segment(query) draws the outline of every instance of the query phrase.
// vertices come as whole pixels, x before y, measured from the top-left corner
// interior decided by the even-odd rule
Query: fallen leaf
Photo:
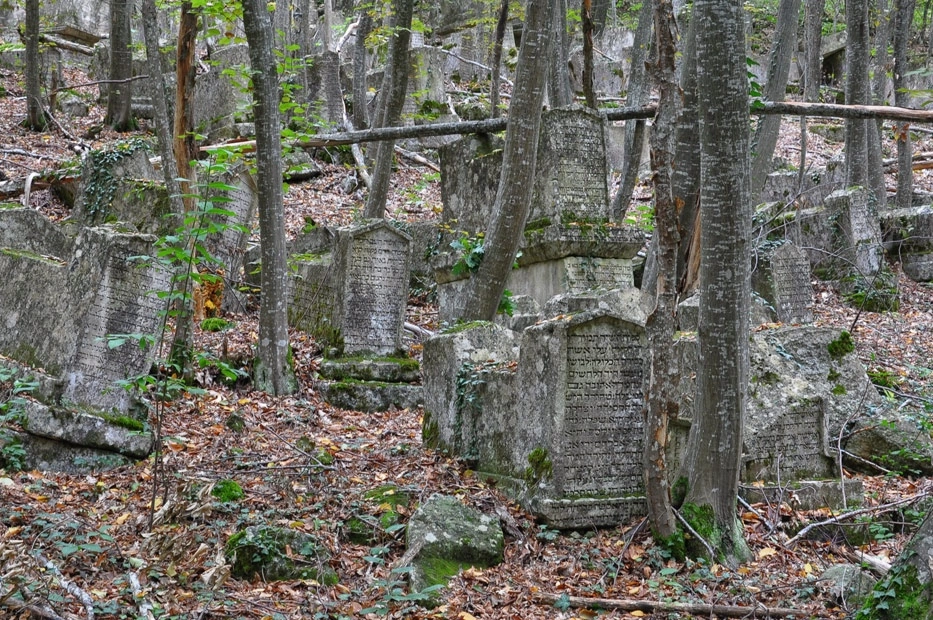
[[[777,554],[777,550],[771,547],[767,547],[762,549],[758,552],[758,558],[761,559],[772,556]]]

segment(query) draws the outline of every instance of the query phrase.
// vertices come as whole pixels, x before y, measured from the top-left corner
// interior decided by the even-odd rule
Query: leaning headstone
[[[139,261],[138,257],[148,255],[152,242],[152,238],[138,235],[119,235],[105,229],[86,229],[76,242],[76,255],[93,264],[99,279],[81,301],[87,304],[86,313],[81,323],[75,356],[65,373],[65,399],[103,409],[128,410],[134,400],[129,392],[116,387],[117,382],[147,372],[153,356],[152,347],[136,341],[132,335],[152,336],[158,331],[164,303],[154,293],[170,289],[170,272],[158,266]],[[113,346],[115,336],[123,336],[124,344]]]
[[[841,255],[853,264],[859,275],[864,278],[877,274],[881,269],[883,261],[882,238],[876,210],[871,204],[872,197],[870,192],[863,188],[854,188],[834,192],[827,197],[826,204],[830,212],[838,214],[838,221],[842,234],[839,242]]]
[[[823,399],[818,397],[800,399],[781,410],[761,410],[747,420],[743,466],[745,480],[791,481],[828,478],[834,475],[833,462],[829,455],[829,446]]]
[[[441,168],[441,195],[443,203],[442,220],[445,227],[472,235],[485,230],[490,220],[495,202],[502,162],[503,140],[488,134],[468,136],[440,148],[439,153]],[[441,251],[448,249],[442,246]]]
[[[790,242],[771,244],[758,248],[752,280],[755,291],[771,304],[775,311],[778,321],[784,323],[808,323],[813,321],[812,305],[813,295],[810,279],[810,266],[806,256],[796,245]]]
[[[923,282],[933,281],[933,208],[928,204],[906,209],[891,209],[881,214],[881,227],[887,253],[901,262],[904,273],[914,281]]]

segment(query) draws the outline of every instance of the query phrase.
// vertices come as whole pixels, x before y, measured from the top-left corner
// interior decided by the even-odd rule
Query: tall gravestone
[[[765,480],[769,482],[822,479],[834,476],[833,462],[830,456],[824,402],[821,397],[800,398],[781,411],[759,411],[747,420],[743,461],[743,481]]]
[[[361,225],[338,230],[331,255],[326,254],[299,261],[298,268],[299,278],[294,287],[293,301],[290,314],[298,325],[326,341],[344,354],[395,355],[400,349],[407,300],[410,259],[410,238],[383,220],[377,220]]]
[[[774,307],[777,320],[783,323],[809,323],[813,321],[813,293],[810,278],[810,264],[805,254],[793,242],[782,242],[759,247],[752,279],[754,290]]]
[[[839,253],[853,265],[859,276],[865,278],[875,275],[881,270],[883,262],[882,236],[876,210],[871,203],[873,199],[871,193],[862,187],[835,191],[826,198],[826,204],[831,213],[837,214],[841,236],[837,243]]]

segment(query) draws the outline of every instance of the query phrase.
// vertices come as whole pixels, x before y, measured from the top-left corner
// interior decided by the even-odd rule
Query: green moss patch
[[[229,538],[225,548],[225,553],[232,568],[231,572],[234,577],[248,579],[259,578],[265,581],[310,579],[326,585],[335,585],[338,581],[337,573],[329,567],[330,555],[314,536],[296,530],[266,526],[255,526],[238,532]]]
[[[827,345],[827,349],[830,355],[833,360],[839,360],[848,354],[853,352],[855,348],[854,342],[849,332],[844,330],[837,339],[833,340]]]
[[[217,482],[211,491],[211,495],[222,502],[232,502],[237,501],[243,498],[245,494],[241,486],[236,481],[228,479],[224,479]]]

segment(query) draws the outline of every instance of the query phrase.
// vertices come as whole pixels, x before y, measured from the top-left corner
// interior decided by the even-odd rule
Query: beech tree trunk
[[[166,86],[163,74],[160,50],[160,30],[158,24],[158,11],[154,0],[141,0],[141,11],[147,57],[147,63],[151,86],[155,128],[161,157],[161,166],[171,208],[174,213],[182,213],[184,209],[173,148],[172,122],[169,115],[166,97]]]
[[[368,128],[370,123],[368,109],[367,70],[368,69],[366,39],[372,30],[373,21],[368,8],[363,7],[359,15],[359,23],[356,34],[353,61],[353,126],[358,130]]]
[[[274,42],[271,17],[264,0],[242,0],[244,27],[248,43],[253,85],[253,107],[256,132],[257,185],[259,200],[259,217],[261,252],[261,284],[262,290],[259,325],[259,339],[254,379],[258,388],[276,395],[293,393],[297,386],[289,360],[289,339],[287,327],[287,277],[284,215],[282,185],[282,171],[279,105],[279,87],[273,46]]]
[[[26,126],[33,131],[41,131],[45,129],[46,125],[41,85],[39,46],[40,14],[39,7],[39,0],[26,0],[25,13],[25,28],[26,64],[25,69],[27,104],[27,111]]]
[[[767,76],[763,94],[765,101],[784,101],[792,56],[796,49],[798,19],[800,0],[781,0],[778,10],[776,30],[772,47],[770,51]],[[755,201],[764,187],[768,175],[772,170],[772,160],[782,120],[782,116],[764,116],[759,119],[752,149],[751,196]]]
[[[696,407],[686,460],[690,483],[684,508],[693,520],[703,521],[703,531],[713,532],[708,542],[722,557],[717,559],[734,566],[750,557],[736,513],[749,366],[750,257],[751,210],[749,179],[749,108],[745,53],[744,13],[741,0],[696,0],[694,18],[697,22],[697,86],[699,107],[701,167],[700,201],[701,221],[700,308],[698,340],[700,372],[697,377]]]
[[[822,79],[822,62],[821,43],[822,21],[825,0],[805,0],[804,37],[804,61],[802,73],[804,100],[808,102],[818,102],[820,98],[820,90]],[[802,188],[807,166],[807,149],[808,145],[807,124],[807,118],[802,116],[799,120],[800,126],[801,144],[798,168],[798,183]]]
[[[679,238],[678,210],[674,198],[671,178],[674,162],[674,137],[682,96],[676,77],[676,24],[671,0],[656,0],[654,14],[656,37],[657,60],[651,69],[659,89],[660,99],[651,137],[652,169],[654,174],[656,234],[658,238],[658,272],[655,309],[649,316],[646,327],[649,344],[649,376],[645,400],[646,404],[644,464],[648,515],[655,538],[660,541],[670,541],[677,531],[677,523],[672,509],[666,453],[670,420],[677,417],[679,405],[674,388],[679,372],[673,353],[673,340],[677,325],[677,294],[676,267]]]
[[[869,81],[869,61],[868,0],[846,0],[845,5],[847,34],[845,99],[847,104],[870,104]],[[845,122],[845,142],[844,146],[846,181],[846,186],[856,186],[869,187],[868,159],[869,142],[868,137],[870,121],[849,119]]]
[[[376,127],[384,127],[397,125],[400,119],[407,91],[409,65],[409,51],[414,0],[394,0],[393,34],[390,40],[388,54],[382,85],[381,107],[377,112]],[[383,141],[378,144],[373,164],[372,187],[367,198],[364,214],[366,218],[383,218],[389,188],[394,151],[394,141]]]
[[[598,105],[595,91],[594,90],[593,73],[594,69],[593,62],[593,34],[594,26],[592,20],[591,9],[592,0],[581,0],[581,20],[583,39],[583,60],[582,83],[584,97],[587,106],[593,109],[597,109]]]
[[[908,51],[910,28],[916,4],[915,0],[895,0],[894,53],[894,78],[895,106],[904,107],[908,104],[908,95],[905,91],[906,87],[906,74],[909,69],[908,62]],[[909,130],[909,122],[896,122],[896,127],[898,167],[896,203],[898,208],[906,208],[912,206],[913,183],[912,166],[912,143]]]
[[[620,186],[613,199],[611,210],[613,219],[620,221],[628,210],[637,180],[638,172],[640,165],[645,133],[645,120],[626,121],[623,142],[623,154],[622,177]],[[652,30],[652,21],[655,17],[652,0],[645,0],[639,13],[638,24],[634,35],[631,67],[629,75],[626,102],[627,106],[634,107],[642,106],[647,99],[649,88],[645,67]]]
[[[526,19],[518,61],[513,96],[509,110],[501,174],[492,219],[486,233],[484,258],[469,284],[465,306],[456,315],[466,320],[491,320],[495,315],[520,243],[524,227],[530,210],[542,109],[546,88],[554,4],[553,0],[529,0],[526,10]]]
[[[554,37],[550,52],[552,56],[548,78],[548,101],[551,108],[568,107],[573,101],[573,93],[571,88],[568,63],[569,51],[569,39],[567,31],[567,0],[553,0],[555,6],[552,14]]]
[[[502,0],[498,13],[492,57],[490,63],[491,70],[490,89],[490,118],[497,118],[499,115],[499,106],[500,98],[499,94],[500,84],[500,72],[503,44],[505,32],[508,20],[509,8],[509,0]]]
[[[874,54],[871,60],[872,86],[872,104],[883,106],[886,102],[886,94],[890,64],[890,56],[888,52],[888,44],[891,38],[893,23],[893,18],[887,0],[877,0],[878,21],[875,30]],[[883,130],[883,121],[879,120],[868,125],[868,159],[869,181],[877,202],[877,208],[882,209],[886,207],[886,189],[883,170],[881,137]]]
[[[132,101],[132,68],[131,5],[129,0],[110,0],[111,15],[110,32],[110,64],[109,79],[120,82],[110,84],[108,90],[108,103],[105,121],[118,131],[127,131],[134,128],[131,105]]]

